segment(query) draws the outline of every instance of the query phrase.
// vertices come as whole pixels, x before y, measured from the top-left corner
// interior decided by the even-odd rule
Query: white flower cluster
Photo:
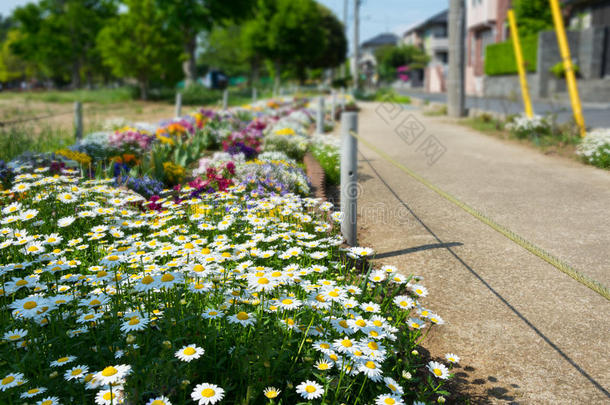
[[[590,163],[604,155],[610,156],[610,128],[597,128],[588,133],[579,146],[578,145],[577,153]]]
[[[545,117],[539,115],[535,115],[531,118],[527,117],[527,116],[523,114],[514,118],[513,121],[507,124],[506,127],[508,130],[521,132],[528,131],[535,131],[549,126],[549,124]]]

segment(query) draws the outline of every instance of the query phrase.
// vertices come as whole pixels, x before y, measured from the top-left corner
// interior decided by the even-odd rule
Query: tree
[[[391,80],[395,78],[397,73],[396,68],[403,66],[407,66],[411,69],[423,69],[429,61],[429,56],[417,46],[409,45],[403,45],[399,46],[391,45],[387,45],[379,48],[375,51],[375,57],[377,61],[378,68],[378,72],[381,78],[385,80]]]
[[[553,29],[553,24],[552,15],[548,0],[513,0],[513,6],[520,36],[527,36],[534,35],[541,31],[546,30]]]
[[[16,55],[12,50],[12,45],[19,40],[21,34],[18,30],[14,29],[7,32],[4,36],[4,40],[0,44],[0,82],[7,82],[23,78],[32,74],[33,70],[32,66],[27,64],[23,59]]]
[[[343,64],[346,58],[348,42],[345,36],[345,29],[343,24],[335,15],[332,11],[322,5],[318,4],[321,20],[321,24],[324,31],[325,45],[322,51],[318,57],[310,62],[310,66],[314,68],[334,68]]]
[[[224,27],[215,27],[203,40],[203,51],[198,57],[199,64],[218,68],[222,70],[229,76],[243,74],[249,71],[250,65],[250,57],[242,40],[242,26],[235,24]]]
[[[177,30],[183,50],[186,56],[183,67],[187,85],[194,83],[196,78],[196,61],[197,35],[202,32],[210,32],[215,25],[222,25],[247,16],[251,9],[252,1],[248,0],[156,0],[156,4],[164,14],[167,26]]]
[[[82,74],[90,75],[100,67],[99,56],[95,47],[97,34],[106,23],[108,19],[116,15],[117,10],[113,0],[42,0],[37,4],[31,3],[16,9],[14,13],[14,18],[17,25],[22,34],[13,47],[16,53],[29,62],[36,64],[41,72],[57,81],[62,82],[70,78],[72,87],[80,87]]]
[[[146,101],[151,80],[159,77],[174,64],[180,64],[180,48],[175,45],[177,38],[173,37],[173,32],[164,25],[163,15],[154,6],[154,0],[126,0],[127,11],[119,16],[110,24],[100,31],[97,39],[98,47],[101,53],[103,62],[117,77],[133,77],[138,81],[141,98]]]

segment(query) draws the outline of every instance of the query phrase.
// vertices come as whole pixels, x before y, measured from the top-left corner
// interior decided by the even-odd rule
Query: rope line
[[[608,300],[610,300],[610,290],[601,283],[585,275],[555,256],[522,237],[506,227],[498,223],[480,211],[472,207],[465,203],[431,183],[410,169],[398,162],[351,130],[350,135],[362,142],[366,146],[390,163],[439,195],[449,201],[461,208],[468,213],[517,244],[545,261],[583,285],[589,288]]]

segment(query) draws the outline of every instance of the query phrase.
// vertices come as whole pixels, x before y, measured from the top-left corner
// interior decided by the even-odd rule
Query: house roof
[[[398,36],[392,33],[382,33],[362,43],[360,47],[366,47],[386,45],[391,44],[396,44],[400,38]]]
[[[448,24],[448,10],[444,10],[423,21],[423,22],[417,24],[408,29],[403,35],[407,35],[415,31],[418,31],[424,29],[429,26],[439,24]]]

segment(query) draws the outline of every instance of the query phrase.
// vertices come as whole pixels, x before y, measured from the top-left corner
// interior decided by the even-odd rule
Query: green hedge
[[[485,74],[491,76],[497,75],[518,74],[517,67],[512,41],[511,40],[500,43],[488,45],[486,49],[485,66]],[[537,35],[521,38],[521,45],[527,72],[535,72],[537,68],[537,54],[538,40]]]

